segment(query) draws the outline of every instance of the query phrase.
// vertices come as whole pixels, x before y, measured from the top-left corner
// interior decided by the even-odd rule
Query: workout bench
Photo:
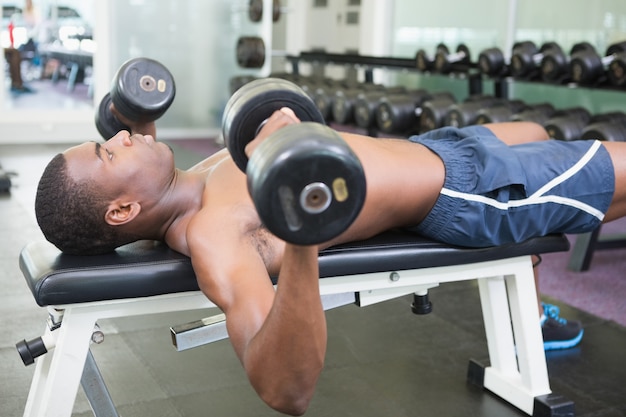
[[[452,247],[407,232],[391,231],[365,241],[333,247],[319,253],[320,287],[325,309],[353,303],[363,306],[414,293],[414,312],[428,311],[428,290],[440,283],[477,279],[484,319],[490,364],[486,367],[470,359],[468,380],[485,388],[526,413],[534,416],[573,415],[573,403],[551,393],[538,316],[531,254],[569,250],[569,243],[563,235],[552,235],[517,244],[479,249]],[[70,417],[80,381],[96,416],[118,416],[89,348],[99,335],[96,325],[99,319],[207,308],[214,306],[199,290],[189,259],[159,243],[144,241],[122,247],[112,254],[84,257],[64,255],[46,241],[29,243],[20,254],[20,267],[38,305],[47,307],[50,316],[43,336],[16,344],[25,364],[37,363],[24,413],[26,417]],[[226,338],[223,314],[212,318],[171,328],[174,345],[180,350]]]

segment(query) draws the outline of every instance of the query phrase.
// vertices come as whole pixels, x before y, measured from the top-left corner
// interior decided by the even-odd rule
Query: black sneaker
[[[541,322],[542,332],[544,343],[544,350],[551,350],[566,349],[574,347],[581,341],[584,332],[582,325],[579,321],[569,321],[563,318],[559,317],[559,307],[550,304],[542,303],[544,311],[544,315]]]

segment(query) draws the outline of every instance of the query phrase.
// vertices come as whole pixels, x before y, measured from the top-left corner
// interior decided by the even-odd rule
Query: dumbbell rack
[[[313,65],[313,72],[317,75],[323,76],[323,67],[328,64],[343,65],[350,67],[359,67],[364,69],[365,83],[373,83],[373,70],[377,68],[403,70],[407,70],[419,72],[414,58],[407,58],[380,57],[346,53],[346,54],[329,53],[322,51],[309,51],[307,52],[301,52],[299,56],[290,55],[286,56],[292,67],[292,73],[296,75],[300,74],[299,64],[302,62],[307,62]],[[468,83],[468,95],[475,95],[482,94],[483,90],[482,84],[483,76],[477,71],[471,70],[464,73]],[[507,85],[504,79],[494,79],[495,97],[507,98]]]

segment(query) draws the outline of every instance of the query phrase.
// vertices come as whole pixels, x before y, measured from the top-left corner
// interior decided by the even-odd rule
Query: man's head
[[[136,135],[131,138],[124,130],[103,145],[90,141],[55,156],[47,166],[39,182],[35,204],[37,221],[45,237],[62,251],[71,254],[96,254],[109,252],[120,246],[146,237],[134,221],[142,211],[155,206],[164,187],[168,186],[174,168],[171,152],[166,145],[154,142],[151,136]]]

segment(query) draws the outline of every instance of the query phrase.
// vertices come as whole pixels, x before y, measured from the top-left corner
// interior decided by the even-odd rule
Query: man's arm
[[[126,126],[130,127],[130,133],[132,134],[139,133],[145,135],[150,135],[156,139],[156,126],[154,121],[147,122],[145,121],[130,120],[117,111],[113,103],[111,103],[110,108],[111,113],[121,122]]]
[[[207,226],[203,229],[203,221],[193,221],[192,230],[205,230],[189,239],[193,264],[201,289],[225,313],[228,332],[233,347],[242,364],[252,385],[259,395],[269,406],[283,413],[299,415],[305,412],[314,393],[315,387],[323,366],[327,338],[325,317],[319,293],[318,254],[317,246],[304,247],[286,244],[277,288],[275,292],[267,272],[266,263],[259,252],[258,242],[248,238],[241,238],[242,234],[219,228],[219,246],[208,244],[206,236],[216,232],[218,227]]]
[[[505,122],[501,123],[493,123],[483,125],[494,133],[494,135],[504,142],[509,145],[548,140],[549,136],[546,130],[539,124],[531,122]]]

